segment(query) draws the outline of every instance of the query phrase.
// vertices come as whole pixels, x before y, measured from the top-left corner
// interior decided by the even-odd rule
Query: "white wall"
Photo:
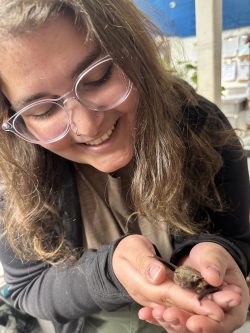
[[[193,37],[182,38],[178,37],[170,37],[169,39],[171,44],[172,52],[172,58],[175,63],[179,61],[186,62],[196,63],[197,59],[196,44],[196,38],[195,36]],[[250,26],[242,28],[229,30],[227,30],[222,32],[222,40],[229,37],[235,36],[239,36],[245,34],[250,34]]]

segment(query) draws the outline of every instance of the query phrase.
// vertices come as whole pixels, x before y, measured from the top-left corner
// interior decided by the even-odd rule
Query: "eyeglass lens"
[[[95,66],[77,79],[75,87],[75,95],[82,105],[93,111],[106,111],[118,105],[127,97],[130,85],[129,80],[118,66],[114,64],[111,58]],[[42,141],[47,142],[59,140],[67,133],[70,125],[70,115],[67,109],[67,101],[63,104],[56,101],[42,101],[32,106],[23,110],[14,120],[13,125],[16,131],[25,139],[29,141],[38,142]]]

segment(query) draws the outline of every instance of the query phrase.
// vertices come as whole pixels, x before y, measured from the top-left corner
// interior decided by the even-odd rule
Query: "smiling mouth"
[[[105,142],[110,138],[116,127],[117,123],[117,121],[112,127],[111,129],[110,129],[99,138],[91,141],[85,142],[84,144],[88,146],[97,146]]]

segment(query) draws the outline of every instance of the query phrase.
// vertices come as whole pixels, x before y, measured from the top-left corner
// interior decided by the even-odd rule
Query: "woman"
[[[153,39],[160,32],[136,8],[131,1],[119,0],[95,1],[87,0],[43,1],[14,0],[0,2],[0,49],[1,107],[2,127],[0,144],[1,160],[1,175],[4,187],[1,256],[6,278],[16,306],[36,317],[53,321],[57,332],[161,332],[189,332],[228,333],[243,324],[246,317],[248,303],[247,288],[244,277],[249,272],[248,177],[246,163],[235,135],[219,110],[166,70]],[[207,282],[221,289],[198,302],[195,292],[178,287],[172,280],[173,273],[156,258],[155,253],[177,264],[188,264],[199,270]],[[133,301],[142,306],[137,319],[138,306]]]

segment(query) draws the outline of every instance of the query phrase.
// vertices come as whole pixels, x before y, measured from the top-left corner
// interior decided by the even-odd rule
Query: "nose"
[[[98,112],[90,110],[86,107],[79,101],[75,99],[71,99],[67,101],[67,105],[66,106],[69,111],[71,118],[71,129],[75,134],[80,135],[88,139],[94,138],[97,135],[104,116],[104,112]]]

